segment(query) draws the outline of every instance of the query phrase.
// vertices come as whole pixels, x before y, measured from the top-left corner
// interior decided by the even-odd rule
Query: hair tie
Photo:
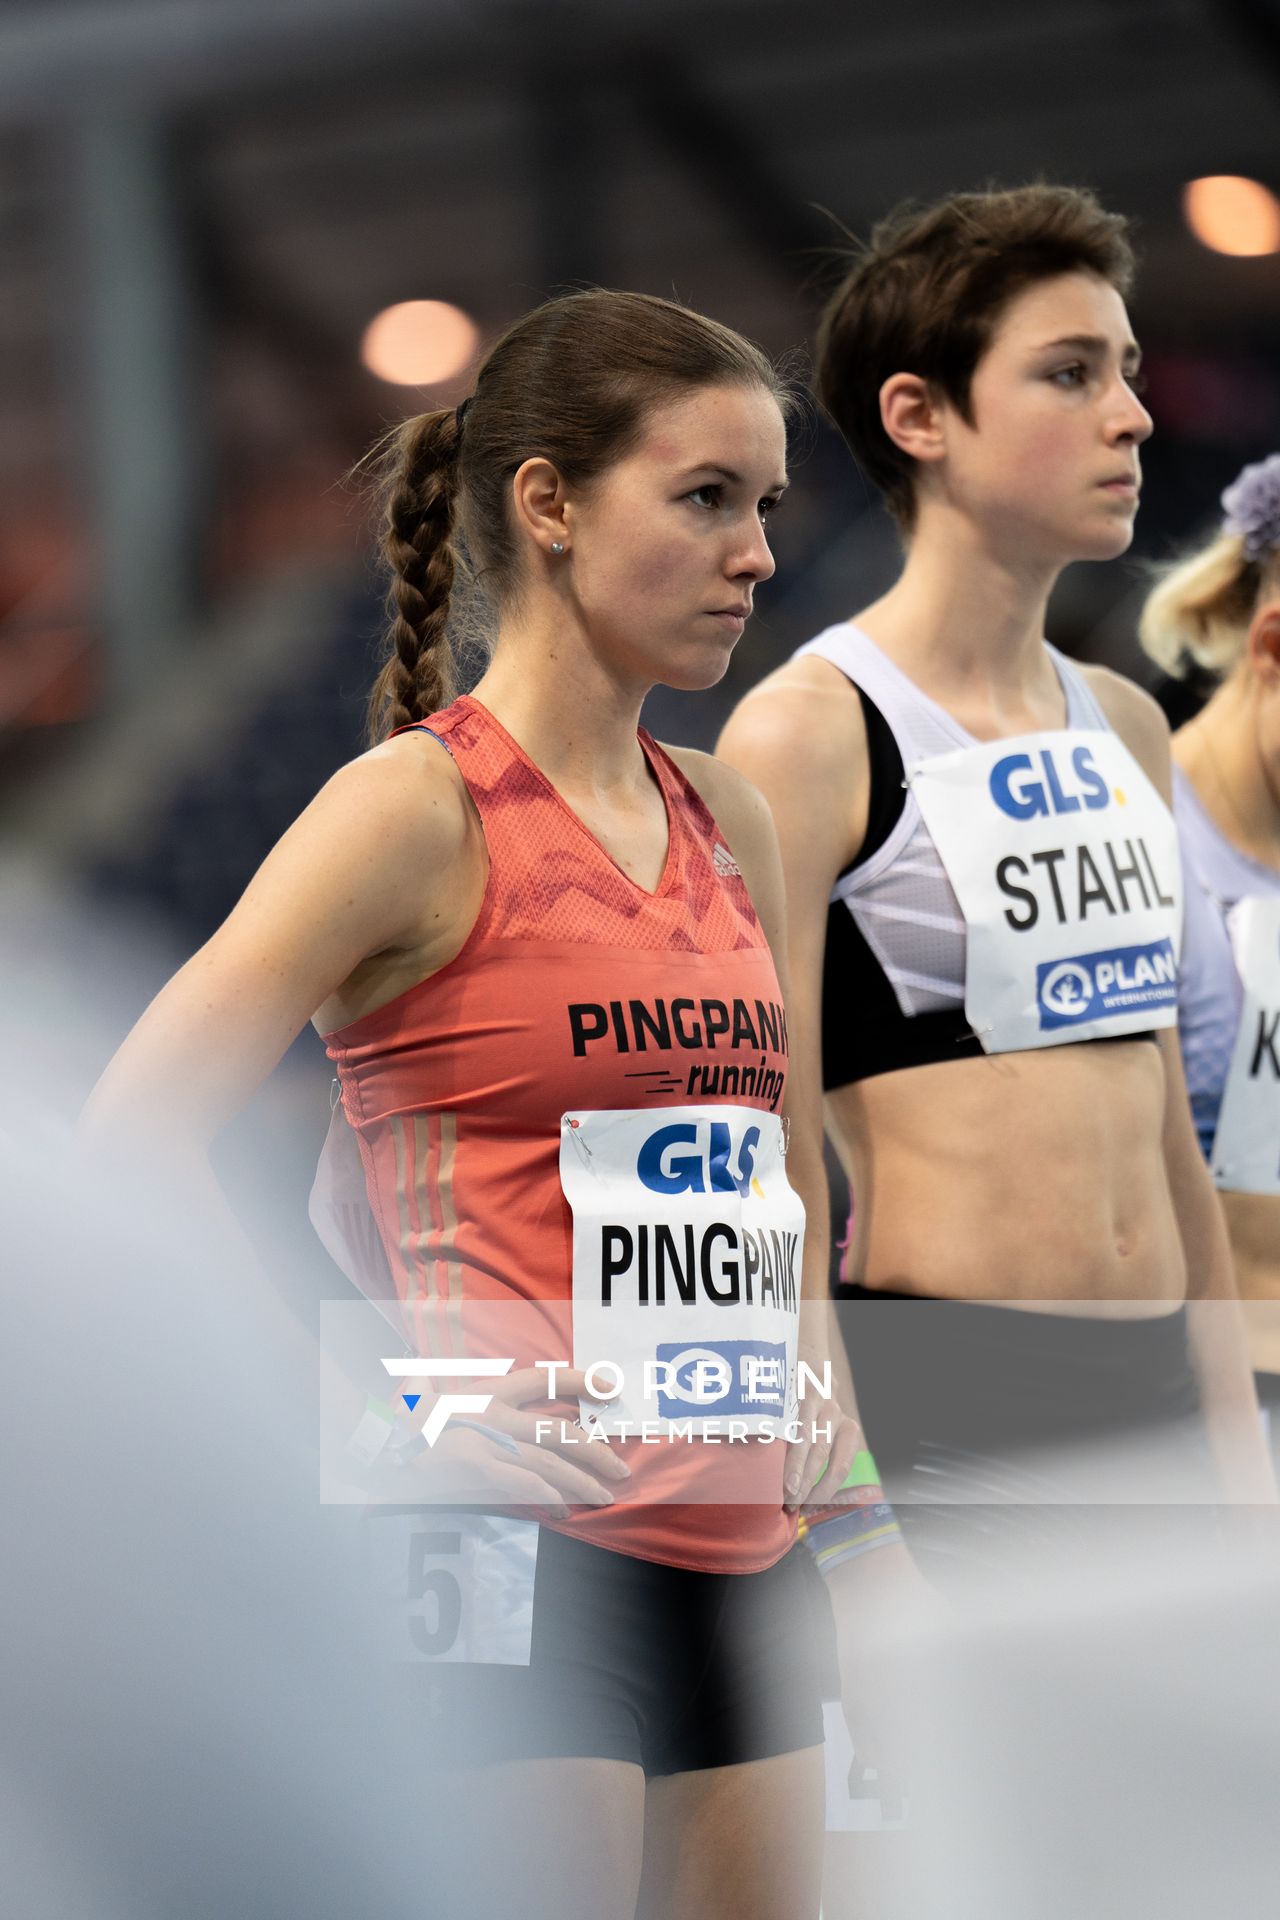
[[[455,424],[456,432],[460,436],[463,428],[465,417],[473,396],[467,396],[455,409]]]
[[[1238,477],[1220,496],[1224,512],[1224,530],[1243,539],[1245,556],[1251,562],[1260,563],[1280,550],[1280,454],[1274,454],[1261,461],[1246,465]]]

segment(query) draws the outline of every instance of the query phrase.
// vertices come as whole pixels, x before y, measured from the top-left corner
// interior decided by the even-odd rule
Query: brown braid
[[[383,518],[380,548],[391,577],[388,598],[390,652],[371,693],[368,711],[368,737],[375,744],[397,728],[423,718],[448,704],[455,693],[455,669],[446,630],[455,563],[452,541],[459,437],[453,408],[411,417],[394,433],[381,460]]]

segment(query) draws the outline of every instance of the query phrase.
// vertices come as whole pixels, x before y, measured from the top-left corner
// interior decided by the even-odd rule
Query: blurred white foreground
[[[378,1911],[427,1912],[431,1866],[422,1834],[423,1730],[406,1719],[392,1673],[368,1648],[358,1519],[319,1505],[315,1355],[259,1275],[250,1276],[149,1169],[107,1179],[85,1166],[68,1133],[66,1092],[84,1058],[110,1051],[83,998],[66,1004],[50,983],[74,990],[77,954],[49,951],[38,995],[34,927],[73,934],[79,922],[47,911],[8,925],[0,944],[0,1035],[9,1076],[0,1159],[0,1351],[3,1355],[0,1629],[0,1832],[5,1914],[33,1920],[224,1920],[230,1915],[337,1920]],[[125,951],[102,929],[80,926],[79,966]],[[111,981],[94,981],[99,1009],[112,999]]]
[[[1016,1596],[1003,1598],[994,1582],[977,1609],[933,1623],[927,1636],[901,1637],[882,1652],[881,1683],[903,1717],[909,1816],[868,1920],[1188,1920],[1274,1911],[1280,1860],[1276,1813],[1280,1771],[1280,1578],[1261,1553],[1257,1539],[1267,1523],[1253,1510],[1240,1551],[1214,1543],[1212,1516],[1204,1509],[1199,1552],[1188,1548],[1194,1529],[1134,1508],[1133,1557],[1020,1582]],[[844,1851],[829,1861],[828,1911],[860,1911],[857,1852]]]

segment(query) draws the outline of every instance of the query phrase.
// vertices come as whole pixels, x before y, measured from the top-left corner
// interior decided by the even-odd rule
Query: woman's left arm
[[[812,1076],[806,1048],[793,1046],[789,1052],[783,1118],[788,1135],[786,1178],[804,1206],[806,1218],[802,1271],[799,1357],[820,1381],[829,1366],[832,1398],[823,1401],[811,1391],[801,1406],[802,1437],[789,1446],[785,1469],[787,1504],[797,1508],[809,1498],[815,1481],[825,1472],[828,1486],[841,1487],[864,1440],[855,1415],[847,1359],[835,1328],[829,1285],[829,1201],[823,1151],[820,1091],[806,1083]],[[790,1009],[786,932],[785,884],[774,822],[763,796],[742,774],[719,760],[688,749],[668,749],[696,788],[719,825],[739,867],[772,953],[784,1004]],[[811,1427],[817,1436],[811,1441],[803,1436]]]
[[[1191,1121],[1177,1032],[1167,1031],[1159,1035],[1166,1069],[1165,1158],[1173,1203],[1187,1263],[1188,1342],[1209,1438],[1227,1497],[1234,1502],[1276,1502],[1275,1478],[1259,1415],[1243,1316],[1235,1284],[1232,1258],[1222,1210]]]
[[[1157,1035],[1165,1067],[1164,1155],[1169,1189],[1183,1247],[1187,1276],[1189,1353],[1198,1384],[1208,1435],[1227,1497],[1234,1502],[1276,1502],[1277,1488],[1261,1424],[1224,1215],[1194,1132],[1177,1029],[1165,1029]],[[1155,701],[1131,682],[1102,668],[1088,669],[1090,683],[1110,721],[1168,805],[1172,804],[1170,736],[1166,719]]]

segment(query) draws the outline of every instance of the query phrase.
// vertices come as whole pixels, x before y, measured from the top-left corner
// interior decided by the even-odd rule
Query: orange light
[[[376,316],[364,333],[361,349],[362,362],[374,375],[393,384],[430,385],[445,382],[464,372],[473,358],[479,341],[478,328],[466,313],[448,303],[432,300],[414,300],[393,305]]]
[[[1243,176],[1206,176],[1189,182],[1183,192],[1184,215],[1193,234],[1206,248],[1232,256],[1262,256],[1280,251],[1280,200],[1262,183]]]

